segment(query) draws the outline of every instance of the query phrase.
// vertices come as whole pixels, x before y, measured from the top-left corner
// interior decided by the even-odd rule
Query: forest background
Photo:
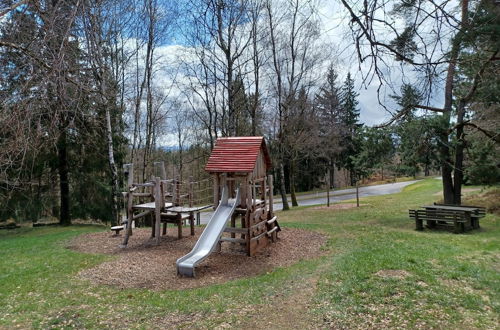
[[[439,172],[443,179],[443,201],[460,204],[463,183],[489,184],[499,182],[499,71],[500,5],[494,0],[430,1],[410,0],[380,1],[238,0],[186,0],[181,2],[161,0],[1,0],[0,9],[0,219],[31,221],[54,216],[63,224],[71,224],[71,219],[82,218],[116,222],[120,211],[123,182],[122,164],[134,162],[137,183],[147,181],[154,174],[153,161],[165,161],[168,177],[197,181],[208,178],[203,168],[217,137],[264,135],[272,155],[274,180],[286,210],[290,192],[292,205],[298,205],[295,193],[329,185],[333,187],[348,186],[372,177],[431,175]]]

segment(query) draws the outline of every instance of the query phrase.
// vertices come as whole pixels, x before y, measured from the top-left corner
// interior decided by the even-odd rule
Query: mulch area
[[[109,232],[90,233],[77,237],[69,243],[69,248],[86,253],[99,253],[113,255],[118,258],[100,264],[93,268],[83,270],[78,275],[95,283],[124,288],[144,288],[156,290],[173,289],[183,289],[199,287],[226,282],[230,280],[258,275],[269,271],[277,267],[289,266],[303,259],[313,258],[325,254],[321,249],[327,239],[326,235],[311,231],[285,228],[278,234],[279,238],[276,243],[271,243],[256,256],[250,257],[245,255],[236,244],[223,243],[221,252],[212,254],[196,268],[196,278],[181,277],[177,275],[176,260],[191,251],[201,232],[201,228],[196,228],[196,236],[189,236],[189,228],[184,228],[182,240],[177,239],[177,229],[169,228],[168,236],[162,236],[160,245],[155,245],[155,240],[150,238],[151,229],[135,229],[131,237],[127,248],[118,248],[124,236],[114,236]]]

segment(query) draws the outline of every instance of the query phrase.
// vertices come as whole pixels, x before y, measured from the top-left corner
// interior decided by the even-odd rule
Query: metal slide
[[[208,256],[215,249],[226,226],[238,204],[240,199],[240,189],[237,190],[236,198],[230,201],[228,198],[228,189],[226,185],[223,189],[221,202],[210,219],[207,225],[191,252],[177,260],[176,264],[177,266],[178,274],[186,276],[194,277],[195,273],[195,267]]]

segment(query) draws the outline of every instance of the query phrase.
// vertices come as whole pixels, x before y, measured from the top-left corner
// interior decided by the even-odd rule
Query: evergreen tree
[[[340,110],[339,117],[342,128],[342,141],[341,143],[344,148],[340,158],[340,164],[351,172],[351,184],[354,185],[356,173],[355,173],[355,165],[353,160],[359,152],[360,146],[359,132],[363,125],[359,121],[359,117],[360,113],[358,107],[358,103],[357,98],[359,94],[355,91],[354,82],[349,71],[341,89]]]
[[[410,175],[415,177],[422,168],[425,175],[429,175],[431,168],[433,168],[437,162],[436,153],[437,155],[437,148],[435,136],[435,131],[439,120],[436,116],[420,117],[416,116],[414,105],[420,103],[423,97],[421,92],[413,86],[409,84],[404,84],[401,88],[401,96],[392,96],[400,108],[400,111],[405,112],[404,116],[396,123],[394,131],[398,138],[398,151],[401,161],[398,171],[405,175]]]
[[[343,124],[340,119],[340,89],[337,85],[338,74],[331,65],[327,73],[325,82],[320,88],[319,92],[315,98],[315,104],[319,127],[319,136],[324,154],[323,156],[326,160],[330,175],[330,183],[334,183],[335,168],[335,164],[338,160],[339,155],[344,150],[341,142],[342,138]]]

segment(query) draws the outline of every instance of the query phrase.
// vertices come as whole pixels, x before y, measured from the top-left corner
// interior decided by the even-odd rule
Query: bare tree
[[[284,1],[279,3],[267,1],[265,5],[267,20],[268,35],[272,62],[271,67],[276,98],[278,129],[278,149],[280,188],[284,211],[289,208],[286,196],[285,179],[285,173],[284,168],[287,161],[287,156],[291,154],[290,149],[296,146],[292,143],[288,143],[287,139],[295,134],[286,125],[289,115],[289,109],[295,101],[299,90],[303,87],[306,91],[314,85],[317,78],[314,69],[320,62],[321,58],[319,54],[320,49],[316,48],[319,35],[319,23],[316,19],[316,5],[314,1]],[[276,13],[279,7],[279,14]]]
[[[365,73],[364,82],[368,83],[374,78],[378,79],[379,83],[394,86],[387,74],[388,62],[395,58],[405,64],[400,68],[412,70],[416,74],[427,97],[427,103],[417,104],[395,113],[387,125],[403,117],[414,108],[441,114],[442,122],[442,131],[438,134],[444,197],[445,203],[461,203],[461,189],[463,178],[463,133],[465,106],[470,99],[467,95],[474,95],[477,84],[473,83],[469,93],[458,102],[456,121],[456,126],[452,124],[457,66],[462,62],[461,52],[466,49],[465,36],[482,26],[471,27],[470,22],[470,5],[469,0],[460,1],[459,15],[453,8],[455,4],[449,0],[442,3],[417,1],[388,2],[381,4],[376,1],[366,1],[361,4],[346,0],[340,0],[351,18],[351,27],[360,63],[368,62],[371,69]],[[436,79],[442,79],[444,104],[441,108],[431,105],[432,92],[436,84]],[[495,60],[498,48],[485,52],[484,63],[477,72],[475,81],[480,82],[482,71]],[[405,28],[396,28],[393,20],[389,20],[390,14],[404,18]],[[449,136],[452,132],[457,134],[458,142],[453,146]],[[452,149],[456,158],[452,160]],[[439,73],[445,71],[444,77]],[[385,31],[384,35],[377,31]]]

